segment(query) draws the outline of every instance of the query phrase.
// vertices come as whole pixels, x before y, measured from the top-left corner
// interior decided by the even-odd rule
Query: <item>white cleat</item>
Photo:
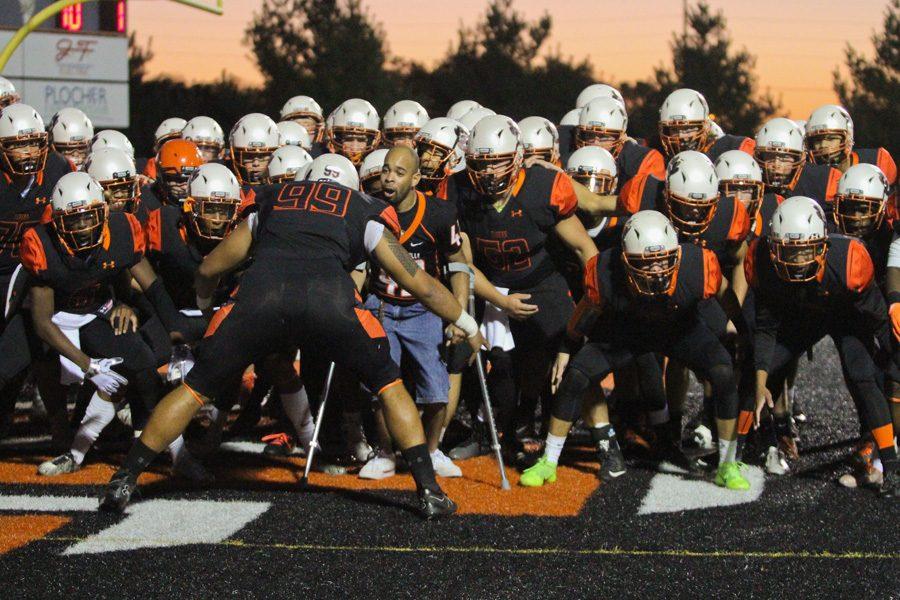
[[[362,479],[379,480],[394,476],[396,471],[396,462],[392,454],[381,451],[371,457],[361,469],[358,476]]]
[[[768,448],[766,455],[765,468],[766,473],[780,476],[788,474],[790,471],[790,467],[783,452],[778,448],[773,446]]]
[[[430,454],[435,473],[437,476],[450,478],[462,476],[462,471],[456,464],[439,449]]]
[[[44,476],[55,476],[72,473],[79,470],[80,466],[76,462],[71,453],[66,453],[48,461],[43,462],[38,468],[38,474]]]

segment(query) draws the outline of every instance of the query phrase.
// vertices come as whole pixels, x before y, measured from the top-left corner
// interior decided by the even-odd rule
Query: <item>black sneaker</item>
[[[601,464],[599,475],[600,479],[608,482],[625,474],[626,470],[626,466],[624,457],[616,439],[614,438],[599,441],[597,444],[597,457]]]
[[[293,453],[294,445],[293,439],[289,434],[281,432],[265,436],[260,440],[266,443],[262,453],[267,456],[275,456],[284,457],[289,456]]]
[[[896,468],[889,470],[885,470],[882,487],[881,488],[879,494],[882,498],[889,499],[897,499],[900,495],[900,474]]]
[[[100,501],[100,510],[107,512],[122,513],[128,504],[132,496],[137,490],[137,478],[126,471],[120,470],[115,473],[108,484]]]
[[[490,453],[491,449],[485,425],[480,423],[476,420],[469,437],[449,451],[446,455],[453,460],[463,460]]]
[[[457,506],[444,492],[434,492],[426,488],[421,491],[419,495],[419,506],[421,514],[426,520],[431,520],[449,516],[456,512]]]

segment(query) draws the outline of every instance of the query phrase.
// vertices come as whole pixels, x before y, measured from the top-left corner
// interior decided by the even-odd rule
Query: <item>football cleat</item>
[[[768,474],[780,476],[788,474],[790,471],[790,467],[785,456],[785,453],[779,448],[773,446],[768,448],[765,461],[765,470]]]
[[[443,491],[435,492],[426,488],[419,493],[419,506],[421,514],[426,520],[431,520],[449,516],[456,512],[457,506]]]
[[[716,486],[724,487],[730,490],[739,491],[746,491],[750,489],[750,484],[740,472],[740,464],[736,462],[725,462],[720,464],[715,479]]]
[[[601,480],[609,482],[625,474],[627,469],[624,457],[618,443],[615,439],[606,439],[597,443],[597,457],[601,464],[599,475]]]
[[[542,486],[546,483],[554,483],[557,479],[557,465],[548,461],[545,457],[541,457],[533,466],[525,470],[520,477],[519,484],[526,487],[538,487]]]
[[[131,498],[137,491],[137,478],[128,472],[121,469],[115,473],[108,484],[100,501],[99,510],[107,512],[123,513]]]
[[[883,482],[879,494],[882,498],[895,499],[900,497],[900,474],[896,468],[885,472]]]
[[[266,446],[263,450],[263,454],[269,456],[290,456],[294,448],[293,439],[287,434],[283,432],[278,433],[272,434],[263,437],[261,441],[265,442]]]
[[[77,464],[72,454],[68,452],[49,461],[43,462],[38,469],[38,474],[44,476],[56,476],[64,474],[72,473],[80,469],[80,465]]]

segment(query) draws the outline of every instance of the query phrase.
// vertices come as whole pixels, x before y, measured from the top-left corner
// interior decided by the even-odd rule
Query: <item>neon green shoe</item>
[[[740,464],[736,462],[726,462],[719,465],[715,480],[715,484],[728,489],[738,491],[746,491],[750,489],[750,484],[740,471]]]
[[[528,487],[538,487],[542,486],[547,482],[552,483],[556,481],[557,477],[557,465],[548,461],[542,456],[533,466],[525,470],[520,477],[519,484]]]

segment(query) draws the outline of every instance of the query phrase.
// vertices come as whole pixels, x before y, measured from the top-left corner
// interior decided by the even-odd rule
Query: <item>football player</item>
[[[225,142],[224,133],[220,125],[212,118],[205,116],[197,116],[187,121],[182,132],[183,139],[193,142],[199,149],[205,163],[222,159]]]
[[[68,158],[79,170],[87,158],[94,133],[94,128],[89,118],[79,109],[72,107],[60,109],[51,119],[48,129],[50,148]]]
[[[328,148],[330,152],[340,154],[350,159],[352,163],[358,167],[365,155],[377,148],[381,140],[381,132],[379,128],[379,116],[375,108],[367,101],[357,98],[344,101],[332,114],[327,129]]]
[[[668,95],[661,106],[658,128],[660,140],[668,159],[685,150],[693,150],[705,153],[713,162],[725,151],[737,149],[753,154],[756,143],[752,138],[727,134],[720,137],[711,131],[710,111],[705,97],[697,91],[682,87]]]
[[[424,107],[416,101],[410,100],[401,100],[390,107],[384,114],[382,128],[382,138],[384,143],[388,148],[397,145],[404,145],[415,148],[415,135],[429,119],[429,115]]]

